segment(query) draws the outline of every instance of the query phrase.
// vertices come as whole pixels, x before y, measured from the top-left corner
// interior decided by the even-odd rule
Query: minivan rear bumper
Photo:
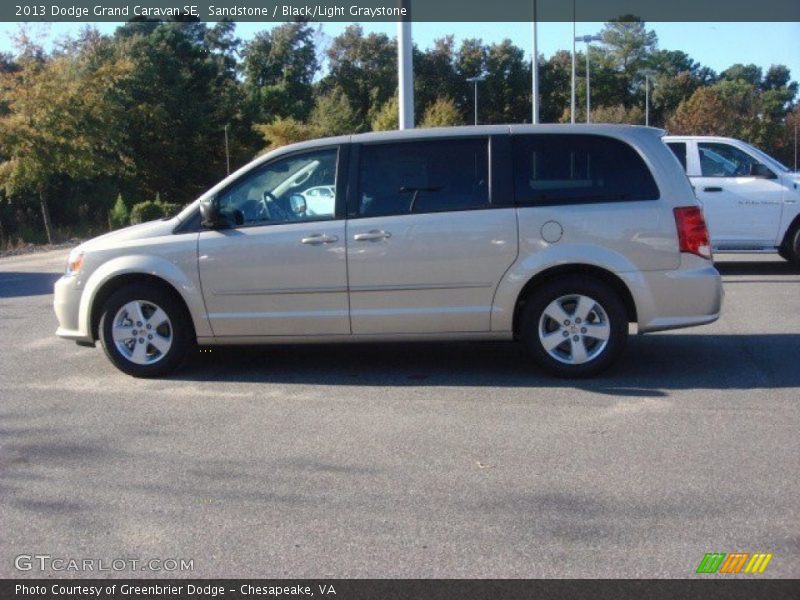
[[[620,274],[627,284],[633,295],[637,310],[638,332],[644,333],[702,325],[713,322],[719,318],[724,294],[720,275],[711,262],[694,255],[682,253],[680,268],[669,271],[649,271]]]

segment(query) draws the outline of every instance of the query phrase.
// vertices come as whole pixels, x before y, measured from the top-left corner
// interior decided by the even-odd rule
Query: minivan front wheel
[[[617,359],[624,347],[627,338],[628,324],[625,306],[614,290],[602,282],[576,277],[564,277],[536,289],[524,308],[522,316],[522,340],[535,361],[551,374],[562,377],[589,377],[604,371]]]
[[[99,325],[100,338],[106,354],[113,364],[125,373],[137,377],[155,377],[171,372],[181,365],[187,357],[193,342],[193,331],[184,307],[173,295],[159,287],[148,284],[124,286],[112,294],[104,305]]]

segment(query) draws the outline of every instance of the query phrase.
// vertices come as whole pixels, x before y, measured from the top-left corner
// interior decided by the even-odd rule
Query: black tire
[[[794,264],[795,266],[800,267],[800,222],[793,225],[786,235],[783,243],[779,251],[780,256],[786,260]]]
[[[619,296],[609,285],[594,279],[575,276],[568,276],[551,281],[536,289],[525,305],[521,317],[521,339],[532,359],[553,376],[568,378],[583,378],[597,375],[611,366],[623,351],[628,335],[628,320],[625,305]],[[577,323],[573,320],[576,315],[569,310],[576,310],[578,295],[594,302],[584,321]],[[545,336],[548,330],[563,337],[563,342],[548,352],[539,336],[540,328]],[[549,306],[556,301],[568,318],[564,323],[558,323],[549,316],[544,315]],[[578,343],[588,355],[584,363],[570,364],[564,361],[571,360]],[[608,330],[606,342],[588,334],[582,325],[594,326],[596,331]],[[554,344],[560,338],[554,338]],[[562,359],[554,357],[551,352]]]
[[[136,284],[124,286],[112,294],[104,304],[99,324],[99,336],[105,352],[111,362],[120,370],[135,377],[150,378],[162,376],[177,370],[188,358],[196,343],[196,338],[191,319],[183,303],[167,290],[154,284]],[[128,357],[117,345],[113,336],[114,320],[122,308],[135,301],[141,302],[142,312],[155,318],[155,312],[146,313],[154,307],[158,307],[165,313],[168,320],[156,325],[159,333],[155,330],[135,330],[138,336],[122,342],[124,351],[132,340],[134,349],[137,343],[142,341],[147,364],[138,364],[132,360],[133,350]],[[147,337],[168,333],[169,337],[165,335],[157,339],[171,341],[168,349],[162,353],[152,343],[147,341]],[[139,327],[148,325],[147,318]],[[137,327],[135,321],[130,328]]]

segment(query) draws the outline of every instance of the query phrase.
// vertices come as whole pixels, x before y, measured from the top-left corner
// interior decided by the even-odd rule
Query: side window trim
[[[499,208],[515,206],[512,160],[513,158],[510,134],[499,134],[490,136],[489,155],[489,180],[490,184],[489,191],[490,198],[489,207]]]
[[[276,162],[311,153],[329,150],[335,150],[337,154],[336,159],[336,172],[335,176],[336,186],[335,212],[333,217],[301,221],[246,223],[239,225],[232,226],[228,229],[238,230],[259,227],[270,227],[279,225],[298,224],[309,224],[339,220],[343,218],[339,213],[341,201],[339,197],[340,191],[340,178],[342,165],[343,147],[348,144],[332,144],[312,147],[294,151],[278,156],[271,160],[260,164],[242,175],[217,192],[214,196],[215,201],[245,178],[253,176],[275,164]],[[206,230],[201,226],[200,231]]]

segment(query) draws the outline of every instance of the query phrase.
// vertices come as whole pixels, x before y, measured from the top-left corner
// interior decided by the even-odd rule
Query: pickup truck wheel
[[[523,310],[521,338],[532,358],[549,373],[559,377],[579,378],[597,375],[612,365],[624,348],[628,333],[628,321],[625,306],[614,290],[602,282],[580,277],[571,276],[555,280],[534,291]]]
[[[106,355],[118,369],[135,377],[157,377],[173,371],[183,364],[195,342],[192,325],[184,307],[174,296],[158,286],[147,284],[124,286],[111,295],[103,307],[99,325],[100,338]]]
[[[796,266],[800,267],[800,223],[797,223],[787,234],[783,244],[779,252],[780,256],[792,263]]]

